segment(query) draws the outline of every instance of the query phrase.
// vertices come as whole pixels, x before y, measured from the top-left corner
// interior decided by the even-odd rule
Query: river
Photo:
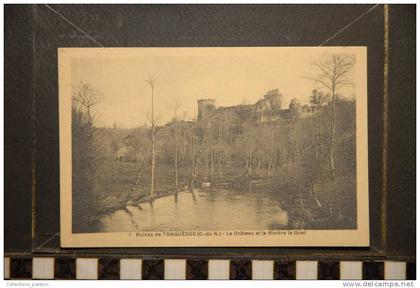
[[[288,214],[282,207],[282,201],[271,194],[263,191],[247,192],[241,192],[225,189],[195,190],[194,195],[190,192],[179,192],[177,202],[174,195],[159,198],[154,201],[153,207],[147,203],[140,204],[141,209],[135,206],[128,206],[130,213],[121,209],[101,219],[101,231],[106,232],[160,231],[193,230],[207,231],[218,230],[255,230],[278,229],[284,228],[288,223]]]

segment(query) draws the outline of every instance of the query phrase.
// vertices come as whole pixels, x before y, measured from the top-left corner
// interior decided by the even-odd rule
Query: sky
[[[307,78],[315,76],[315,68],[310,64],[330,53],[356,53],[356,65],[352,76],[352,80],[362,64],[357,58],[364,49],[359,47],[333,48],[299,48],[295,47],[283,48],[274,47],[266,48],[245,48],[90,48],[78,49],[71,59],[71,82],[73,86],[81,82],[89,84],[101,94],[101,101],[96,107],[98,118],[96,125],[109,127],[116,123],[121,127],[132,128],[144,124],[150,118],[151,104],[151,90],[146,81],[150,74],[157,79],[154,104],[156,118],[159,124],[163,124],[172,119],[174,114],[174,104],[178,101],[181,105],[177,114],[188,120],[197,117],[197,99],[215,99],[216,106],[231,106],[241,104],[253,104],[263,97],[268,90],[278,88],[283,97],[282,108],[287,108],[291,99],[296,98],[303,103],[307,103],[312,90],[320,86]],[[346,97],[355,97],[357,83],[344,88],[339,92]]]

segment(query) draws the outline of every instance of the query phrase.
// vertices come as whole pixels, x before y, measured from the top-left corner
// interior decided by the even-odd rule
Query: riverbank
[[[73,200],[73,207],[86,207],[86,209],[78,209],[73,211],[73,219],[84,219],[89,218],[85,221],[79,221],[77,227],[83,227],[82,231],[95,224],[101,216],[110,214],[117,210],[126,209],[127,203],[134,200],[135,203],[144,202],[150,197],[150,179],[151,171],[149,166],[143,172],[138,185],[131,189],[132,185],[135,183],[138,171],[142,168],[142,163],[105,160],[98,168],[95,179],[94,186],[94,191],[89,199],[78,198]],[[158,197],[174,193],[174,166],[165,164],[167,165],[156,165],[155,171],[154,194]],[[244,171],[239,168],[223,165],[214,172],[214,180],[224,182],[240,174]],[[191,179],[191,167],[178,167],[178,187],[184,190],[189,186]],[[205,169],[199,169],[195,183],[196,186],[205,179]],[[86,205],[86,201],[91,202]]]
[[[338,177],[333,181],[328,181],[314,185],[309,179],[300,177],[289,177],[294,174],[293,167],[282,167],[272,171],[272,176],[267,184],[262,185],[238,187],[224,187],[235,190],[239,195],[245,193],[269,193],[275,197],[287,212],[289,220],[286,229],[351,229],[356,227],[356,194],[354,177],[350,175],[345,175]],[[118,210],[127,210],[127,204],[136,205],[147,202],[150,196],[150,168],[144,171],[139,183],[134,189],[129,188],[135,181],[138,171],[141,167],[139,163],[112,161],[105,161],[100,167],[96,178],[95,189],[88,212],[80,210],[74,212],[73,217],[79,217],[81,213],[89,213],[89,218],[84,227],[95,227],[100,217],[104,215],[109,215]],[[158,165],[156,169],[155,188],[155,196],[159,197],[174,194],[174,176],[173,167],[168,165]],[[226,183],[233,178],[242,174],[244,170],[222,164],[221,169],[221,181]],[[192,170],[180,167],[178,171],[178,186],[183,190],[187,190]],[[197,176],[196,186],[206,177],[203,170]],[[280,227],[273,225],[270,229],[285,229],[284,224]],[[79,203],[74,203],[76,207],[84,207]],[[218,181],[218,174],[213,177]]]
[[[281,170],[277,170],[271,179],[269,186],[264,189],[271,189],[273,194],[282,199],[285,208],[289,214],[289,218],[288,229],[353,229],[357,228],[357,214],[355,176],[354,174],[342,175],[336,177],[333,181],[327,178],[322,182],[311,181],[306,178],[293,178],[288,175],[295,175],[288,169],[293,169],[293,167],[285,167]]]

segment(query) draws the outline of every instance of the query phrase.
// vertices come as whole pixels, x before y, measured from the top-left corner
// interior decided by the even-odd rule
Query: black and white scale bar
[[[100,279],[165,280],[191,280],[195,279],[226,280],[289,280],[293,279],[304,280],[314,280],[318,279],[329,280],[415,280],[415,263],[411,263],[392,261],[374,261],[370,262],[354,261],[305,261],[261,260],[226,260],[184,259],[164,259],[160,260],[152,259],[91,258],[51,257],[28,257],[18,256],[4,258],[5,279],[89,279],[93,280]]]

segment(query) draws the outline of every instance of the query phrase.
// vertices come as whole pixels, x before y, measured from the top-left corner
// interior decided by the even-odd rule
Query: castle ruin
[[[243,117],[249,117],[256,122],[262,122],[284,120],[288,120],[299,116],[302,112],[302,107],[296,99],[292,99],[287,109],[282,109],[283,96],[279,93],[279,89],[271,89],[263,97],[254,104],[248,105],[239,105],[227,107],[216,107],[214,99],[202,99],[198,100],[198,110],[197,121],[201,120],[208,115],[210,115],[214,112],[219,113],[230,111],[234,111],[239,115]]]

